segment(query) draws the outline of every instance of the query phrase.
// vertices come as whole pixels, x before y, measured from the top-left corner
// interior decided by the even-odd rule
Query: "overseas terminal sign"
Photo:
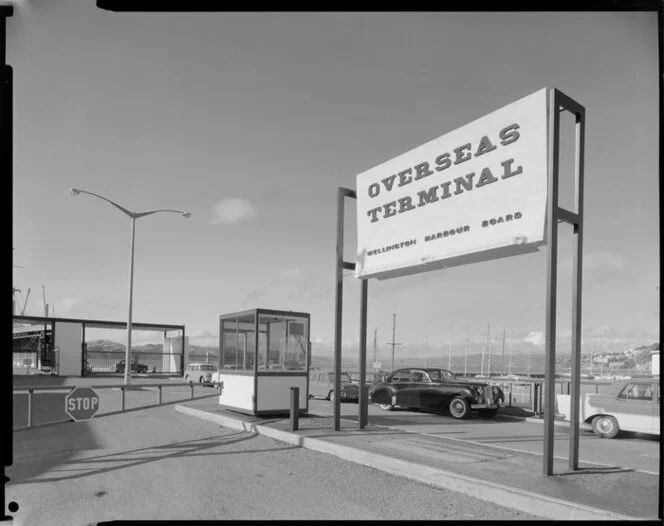
[[[547,196],[548,100],[545,88],[494,112],[358,175],[357,190],[358,249],[355,275],[359,278],[377,277],[382,279],[535,251],[544,243]]]

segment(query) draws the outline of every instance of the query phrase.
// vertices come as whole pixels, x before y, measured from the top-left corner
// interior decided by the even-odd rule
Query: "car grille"
[[[491,386],[485,386],[484,389],[484,393],[485,403],[492,403],[493,401],[493,390]]]

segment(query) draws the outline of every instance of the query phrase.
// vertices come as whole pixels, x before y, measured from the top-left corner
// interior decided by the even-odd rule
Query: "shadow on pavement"
[[[13,465],[7,470],[12,482],[16,483],[39,476],[43,473],[67,462],[82,450],[98,449],[101,447],[94,434],[87,422],[82,422],[75,425],[65,425],[58,427],[35,428],[19,435],[14,434],[13,441]]]
[[[21,471],[15,475],[14,482],[31,483],[54,482],[93,476],[162,460],[182,457],[197,456],[215,456],[235,454],[257,453],[293,449],[297,450],[298,446],[291,446],[250,450],[227,451],[208,453],[204,451],[217,447],[238,443],[256,438],[257,434],[242,431],[229,435],[219,435],[198,439],[148,447],[66,461],[67,467],[59,470],[53,468],[48,477],[41,477],[35,480],[28,480],[35,475]],[[75,471],[79,473],[57,476],[58,472],[68,472]]]

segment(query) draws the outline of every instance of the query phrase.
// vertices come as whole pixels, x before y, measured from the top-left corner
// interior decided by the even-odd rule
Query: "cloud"
[[[545,342],[544,334],[540,331],[532,331],[522,340],[525,342],[530,343],[536,346],[543,346]]]
[[[213,218],[210,224],[214,225],[222,223],[227,224],[236,223],[241,221],[253,219],[257,214],[256,208],[247,200],[240,198],[231,198],[218,201],[211,209]]]

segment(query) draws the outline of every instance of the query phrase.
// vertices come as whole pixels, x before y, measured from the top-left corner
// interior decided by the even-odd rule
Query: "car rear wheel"
[[[391,403],[378,404],[379,408],[384,411],[391,411],[393,410],[395,406],[390,402]]]
[[[204,378],[201,376],[199,379],[199,383],[202,383],[200,384],[204,383]]]
[[[618,423],[614,417],[606,415],[595,416],[592,422],[592,428],[594,433],[601,438],[614,438],[618,433],[620,431]]]
[[[484,409],[479,411],[479,415],[483,418],[491,418],[495,417],[498,411],[499,410],[494,408],[492,409]]]
[[[454,418],[459,419],[464,419],[468,417],[470,412],[470,408],[468,403],[465,398],[461,397],[456,397],[450,402],[449,409],[450,413]]]

